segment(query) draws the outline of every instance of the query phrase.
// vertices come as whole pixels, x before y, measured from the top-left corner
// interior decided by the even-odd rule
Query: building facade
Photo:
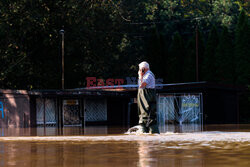
[[[0,127],[59,127],[74,126],[97,125],[117,125],[132,126],[138,124],[138,117],[136,100],[137,90],[135,86],[127,87],[116,89],[101,88],[91,89],[53,90],[34,90],[30,91],[18,90],[0,90]],[[200,83],[166,84],[157,85],[157,108],[159,125],[164,129],[161,131],[174,131],[172,126],[193,124],[193,128],[202,129],[202,124],[218,124],[239,123],[239,97],[240,93],[244,92],[244,88],[199,82]]]

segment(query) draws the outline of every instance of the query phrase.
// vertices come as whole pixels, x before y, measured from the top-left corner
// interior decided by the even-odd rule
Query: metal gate
[[[107,121],[107,103],[106,99],[85,99],[84,106],[85,107],[84,112],[85,119],[83,119],[87,122],[94,122],[103,121]]]
[[[200,93],[196,94],[162,94],[158,95],[157,104],[158,116],[158,120],[161,133],[162,132],[188,132],[201,131],[203,127],[203,120],[202,113],[203,115],[202,104],[202,95],[203,94]]]
[[[63,125],[66,126],[81,126],[82,124],[82,122],[80,118],[81,117],[80,114],[80,107],[79,100],[71,99],[69,100],[63,100]]]
[[[57,125],[56,108],[56,100],[54,99],[41,98],[37,98],[36,101],[36,120],[37,126],[55,126]]]

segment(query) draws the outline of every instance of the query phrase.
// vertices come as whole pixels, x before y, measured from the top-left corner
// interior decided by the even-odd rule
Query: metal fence
[[[85,99],[85,104],[84,102],[85,110],[85,121],[88,122],[103,121],[107,121],[107,103],[106,99]]]
[[[56,108],[56,100],[54,99],[37,98],[36,101],[36,114],[37,126],[55,126],[57,125]]]
[[[95,99],[89,98],[91,99],[84,99],[84,109],[82,109],[80,103],[80,99],[66,99],[62,100],[62,107],[58,106],[57,107],[57,103],[56,99],[44,98],[37,98],[36,101],[36,120],[37,126],[52,127],[56,126],[62,123],[64,127],[65,126],[82,126],[83,121],[88,122],[108,121],[107,120],[107,102],[105,98],[99,99],[100,98]],[[59,119],[63,122],[58,122],[59,115],[62,115],[62,119]],[[58,111],[60,113],[57,113],[57,109]],[[61,108],[60,112],[58,109],[60,109]]]
[[[158,119],[160,130],[162,132],[186,132],[201,131],[203,128],[203,116],[202,118],[203,111],[202,104],[203,106],[202,99],[202,93],[194,94],[186,93],[188,94],[159,94],[158,97],[157,101]]]

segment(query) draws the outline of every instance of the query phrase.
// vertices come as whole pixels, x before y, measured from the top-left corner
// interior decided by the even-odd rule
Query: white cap
[[[149,69],[149,64],[145,61],[141,62],[139,65],[139,69],[145,68]]]

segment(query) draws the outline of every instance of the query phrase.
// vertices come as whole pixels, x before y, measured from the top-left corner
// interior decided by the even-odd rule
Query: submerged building
[[[98,87],[90,89],[85,88],[81,89],[59,90],[34,90],[30,91],[20,90],[0,90],[0,127],[39,127],[37,126],[50,127],[81,126],[90,125],[113,125],[132,126],[137,124],[138,120],[136,96],[137,96],[137,85],[126,85],[117,87]],[[246,90],[241,87],[215,84],[204,82],[196,82],[194,83],[164,84],[157,85],[157,100],[158,120],[162,131],[174,131],[175,125],[181,125],[183,126],[193,124],[192,128],[201,129],[203,124],[216,124],[239,123],[239,95]]]

